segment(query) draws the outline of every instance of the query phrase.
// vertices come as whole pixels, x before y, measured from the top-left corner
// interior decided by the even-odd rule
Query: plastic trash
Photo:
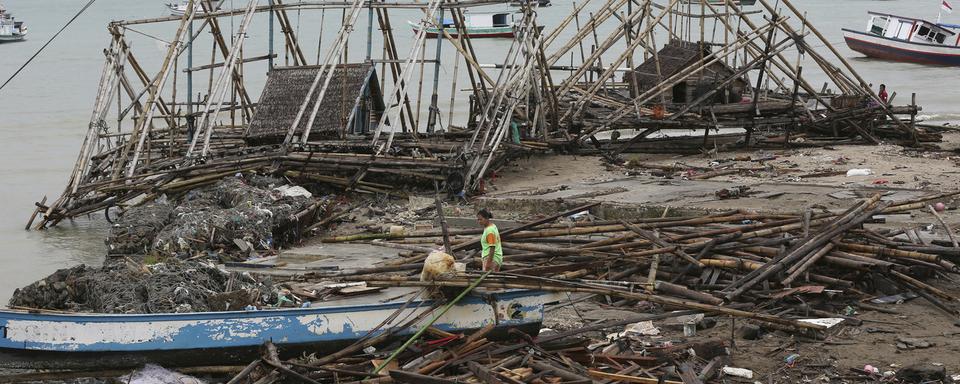
[[[163,368],[159,366],[151,364],[147,364],[143,368],[128,375],[119,378],[119,382],[134,384],[166,384],[171,383],[194,384],[206,383],[199,379]]]
[[[753,371],[748,369],[739,368],[724,366],[721,371],[726,375],[744,378],[748,379],[752,379],[754,375]]]
[[[793,367],[798,359],[801,358],[799,354],[793,353],[795,354],[788,355],[784,360],[785,362],[788,367]]]
[[[653,325],[653,321],[643,321],[640,322],[629,324],[625,327],[623,334],[634,334],[648,336],[655,336],[660,334],[660,329]]]
[[[900,294],[885,296],[881,297],[870,300],[871,304],[891,304],[895,303],[899,304],[918,297],[915,293],[909,292],[904,293]]]
[[[606,334],[606,339],[612,341],[618,340],[627,337],[656,336],[661,333],[660,329],[654,325],[652,321],[641,321],[643,322],[632,323],[625,326],[622,332]]]
[[[868,176],[874,173],[872,171],[871,169],[851,169],[847,171],[846,175],[847,177],[858,176]]]
[[[273,189],[278,192],[282,197],[299,197],[312,198],[313,195],[303,187],[299,186],[284,185]]]
[[[686,337],[691,337],[696,336],[696,331],[697,327],[696,323],[685,323],[683,326],[683,330],[685,338]]]
[[[287,303],[293,304],[293,300],[290,299],[284,295],[280,295],[282,296],[279,296],[276,304],[277,307],[280,307]]]
[[[801,319],[797,321],[806,323],[818,325],[823,326],[829,329],[841,323],[846,319],[843,318],[819,318],[815,319]]]
[[[879,369],[871,365],[868,364],[864,366],[863,370],[867,373],[872,375],[876,375],[880,373]]]

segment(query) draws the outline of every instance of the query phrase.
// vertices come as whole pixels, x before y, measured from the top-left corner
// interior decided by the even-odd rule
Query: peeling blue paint
[[[0,311],[0,349],[63,352],[127,352],[184,350],[206,348],[212,349],[257,346],[268,340],[287,344],[304,344],[354,340],[364,336],[387,316],[403,306],[401,302],[396,303],[273,310],[175,314],[120,315],[56,314],[39,314],[14,311]],[[516,326],[542,322],[544,305],[551,295],[536,291],[506,291],[488,295],[467,297],[435,325],[439,329],[450,331],[482,327],[494,323],[500,326]],[[429,300],[414,303],[406,311],[424,310],[434,304]],[[509,311],[519,311],[521,315],[511,319]],[[412,328],[399,334],[412,333]],[[455,310],[468,311],[457,314]]]

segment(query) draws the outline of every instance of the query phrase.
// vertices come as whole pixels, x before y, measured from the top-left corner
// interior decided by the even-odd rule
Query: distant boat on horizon
[[[960,29],[960,25],[932,22],[922,19],[868,11],[870,18],[865,32],[842,28],[846,45],[851,49],[867,56],[881,59],[922,64],[953,66],[960,66],[960,36],[953,30]]]
[[[514,16],[514,12],[482,12],[475,13],[469,12],[465,14],[464,27],[467,36],[474,38],[511,38],[515,37],[515,30],[518,26]],[[457,27],[453,19],[444,19],[441,23],[445,32],[455,38],[459,36],[460,31]],[[429,38],[436,38],[442,34],[441,30],[433,26],[426,27],[426,36]],[[409,21],[407,22],[413,29],[415,33],[419,33],[420,29],[422,28],[420,24]]]
[[[551,0],[514,0],[509,4],[512,6],[519,6],[530,5],[538,7],[547,7],[552,6]]]
[[[189,0],[182,0],[175,3],[170,3],[166,4],[170,11],[172,16],[183,16],[186,12],[188,8],[189,4]],[[204,14],[205,12],[201,5],[200,1],[195,1],[194,4],[195,14]]]
[[[9,42],[21,41],[25,39],[27,34],[27,29],[23,22],[16,21],[11,13],[7,12],[5,8],[0,4],[0,43]]]
[[[733,0],[732,3],[737,6],[750,6],[755,5],[757,0]],[[707,0],[706,3],[715,6],[723,6],[727,5],[726,0]],[[680,2],[683,4],[699,5],[701,4],[700,0],[684,0]]]

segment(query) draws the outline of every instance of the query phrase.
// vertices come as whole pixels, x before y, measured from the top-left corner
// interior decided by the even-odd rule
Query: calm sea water
[[[104,255],[103,239],[109,227],[99,215],[65,223],[44,232],[27,231],[23,229],[36,201],[47,195],[51,201],[58,197],[72,168],[88,122],[103,60],[103,50],[110,42],[106,27],[111,20],[166,16],[163,0],[99,0],[40,55],[25,71],[0,93],[0,227],[0,302],[5,302],[14,288],[30,283],[58,269],[81,263],[98,264]],[[954,121],[960,119],[958,69],[877,61],[859,57],[843,45],[840,27],[860,29],[865,26],[867,9],[932,19],[936,17],[939,0],[903,0],[881,1],[857,0],[794,0],[871,84],[887,83],[889,90],[899,92],[898,101],[907,101],[911,92],[917,92],[925,115],[936,121]],[[29,26],[29,39],[23,43],[0,44],[0,78],[5,80],[84,4],[86,0],[4,0],[4,6]],[[342,24],[340,11],[328,11],[323,14],[290,14],[308,57],[316,61],[317,46],[326,47],[332,43],[332,33]],[[127,32],[141,61],[149,72],[155,73],[165,48],[164,41],[172,37],[177,23],[166,23],[159,25],[137,26]],[[265,16],[257,16],[249,30],[245,54],[249,57],[265,54],[267,47],[267,24]],[[410,32],[405,20],[418,18],[419,10],[393,13],[393,25],[397,32],[401,57],[410,52]],[[483,63],[499,63],[509,45],[502,40],[477,40],[474,45]],[[569,13],[573,3],[563,0],[554,0],[555,6],[540,11],[540,22],[549,29]],[[453,66],[448,59],[441,69],[440,107],[445,122],[453,81]],[[362,60],[366,54],[365,33],[357,33],[349,45],[351,60]],[[205,33],[197,42],[199,60],[209,60],[210,43]],[[246,66],[248,78],[261,77],[267,69],[265,62]],[[233,30],[241,21],[237,18],[221,21],[221,28]],[[806,71],[815,85],[824,82],[821,74]],[[250,94],[255,98],[259,95],[259,81],[252,81]],[[433,68],[428,68],[425,78],[427,96]],[[360,17],[357,30],[365,31],[366,13]],[[461,67],[457,90],[467,84]],[[246,1],[228,0],[226,4],[241,7]],[[428,41],[427,58],[433,54],[434,41]],[[179,92],[185,92],[183,77],[178,82]],[[373,45],[374,56],[380,56],[381,47]],[[960,22],[960,14],[944,20]],[[448,58],[452,50],[447,44],[443,51]],[[465,98],[460,95],[455,104],[462,105]],[[284,63],[282,49],[281,53],[276,63]],[[185,68],[186,62],[179,62],[178,69]],[[205,74],[196,81],[207,82]],[[278,33],[277,46],[282,47]],[[454,119],[463,119],[459,112]]]

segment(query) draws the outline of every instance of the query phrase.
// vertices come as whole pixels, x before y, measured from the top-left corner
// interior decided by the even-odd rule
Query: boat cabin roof
[[[465,16],[480,17],[507,16],[516,13],[520,12],[502,11],[504,12],[465,12]],[[442,20],[445,22],[452,22],[454,18],[447,17]]]
[[[495,27],[508,26],[512,20],[512,15],[520,13],[519,12],[507,11],[502,11],[498,12],[465,12],[465,21],[468,26],[473,27]],[[454,19],[447,17],[439,21],[446,27],[451,27],[455,25]]]
[[[511,11],[500,11],[492,12],[494,11],[489,11],[487,12],[466,12],[466,14],[471,15],[508,15],[516,13],[520,14],[519,13],[521,12]]]
[[[956,33],[947,28],[953,28],[953,25],[939,24],[922,19],[877,12],[869,11],[868,14],[872,16],[877,16],[890,18],[897,19],[903,21],[916,22],[922,25],[924,25],[939,32],[942,32],[947,35],[955,35]]]

